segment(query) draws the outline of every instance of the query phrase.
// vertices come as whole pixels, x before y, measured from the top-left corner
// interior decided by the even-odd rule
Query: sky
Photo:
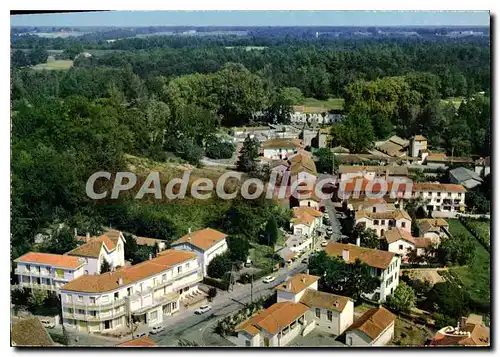
[[[48,14],[11,15],[11,26],[489,26],[489,13],[485,11],[384,11],[112,11],[108,12],[95,12]]]

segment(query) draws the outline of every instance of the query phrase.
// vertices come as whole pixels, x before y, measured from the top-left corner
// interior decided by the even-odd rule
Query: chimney
[[[360,237],[357,237],[356,240],[356,246],[360,247]]]
[[[120,286],[123,285],[123,278],[121,277],[119,277],[117,283],[118,281],[118,285]]]
[[[348,262],[349,260],[349,251],[348,249],[344,249],[342,253],[342,257],[344,261]]]

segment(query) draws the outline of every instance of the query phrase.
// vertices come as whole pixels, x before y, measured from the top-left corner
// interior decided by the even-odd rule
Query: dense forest
[[[14,258],[32,248],[34,235],[59,221],[83,229],[109,223],[109,217],[116,217],[114,223],[123,228],[140,229],[134,233],[170,239],[180,232],[169,214],[161,215],[125,202],[116,205],[113,213],[85,197],[85,182],[91,173],[102,170],[115,172],[126,167],[126,153],[163,162],[169,152],[183,160],[196,165],[210,147],[221,144],[217,135],[221,127],[253,124],[255,112],[265,113],[261,120],[271,122],[286,122],[292,106],[307,97],[322,99],[340,97],[345,99],[346,122],[331,128],[334,142],[356,150],[368,149],[374,140],[396,133],[404,137],[419,134],[428,135],[432,146],[459,155],[489,155],[491,144],[490,93],[490,43],[484,40],[415,41],[380,41],[326,40],[315,43],[281,39],[271,41],[260,49],[233,47],[238,40],[248,46],[262,46],[262,40],[254,42],[249,39],[150,37],[125,39],[108,44],[82,39],[42,39],[35,36],[24,36],[14,42],[11,60],[12,90],[12,247]],[[227,228],[234,219],[255,219],[263,222],[275,212],[271,203],[254,203],[260,207],[249,207],[237,201],[234,206],[214,209],[220,216],[207,218],[207,222]],[[65,71],[35,71],[29,66],[46,61],[48,48],[64,50],[57,56],[74,59],[74,67]],[[442,99],[449,97],[465,97],[458,109]],[[103,50],[98,54],[87,57],[78,55],[90,48]],[[241,227],[235,234],[244,234]]]

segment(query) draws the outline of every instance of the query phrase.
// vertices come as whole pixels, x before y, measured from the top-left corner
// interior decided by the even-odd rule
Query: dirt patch
[[[416,280],[417,279],[423,281],[427,280],[428,281],[433,285],[437,283],[443,282],[445,281],[443,277],[439,274],[437,270],[405,270],[405,271],[412,280]]]

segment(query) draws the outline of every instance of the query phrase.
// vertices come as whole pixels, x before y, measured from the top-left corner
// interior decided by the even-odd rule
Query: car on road
[[[141,332],[137,332],[134,334],[134,338],[140,338],[148,335],[148,332],[147,331],[143,331]]]
[[[55,324],[49,320],[45,319],[44,319],[40,320],[40,321],[45,328],[47,328],[51,329],[55,327]]]
[[[269,283],[273,282],[276,278],[272,276],[268,276],[264,277],[262,281],[265,283]]]
[[[201,306],[193,312],[196,314],[199,315],[203,314],[207,312],[212,309],[211,305],[205,305]]]
[[[150,331],[150,334],[157,334],[164,330],[166,328],[162,325],[159,325],[152,327]]]
[[[321,247],[326,247],[328,243],[327,241],[323,241],[321,244]]]
[[[326,230],[327,234],[329,235],[333,234],[333,228],[332,227],[328,227]]]
[[[323,224],[328,225],[330,224],[330,221],[328,217],[326,216],[324,216],[323,219]]]

